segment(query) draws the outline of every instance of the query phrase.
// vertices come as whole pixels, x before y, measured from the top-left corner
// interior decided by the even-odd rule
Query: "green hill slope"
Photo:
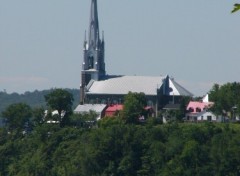
[[[0,113],[5,110],[5,108],[12,104],[22,102],[27,104],[31,106],[32,107],[45,107],[46,105],[45,101],[44,96],[50,92],[52,90],[44,90],[40,91],[36,90],[32,92],[30,92],[28,91],[22,94],[15,93],[9,94],[5,92],[0,92]],[[67,90],[71,93],[72,93],[74,98],[73,109],[76,107],[79,102],[79,90],[77,89],[65,89]]]

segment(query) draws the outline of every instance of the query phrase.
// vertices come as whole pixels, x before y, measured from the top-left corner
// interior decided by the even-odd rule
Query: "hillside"
[[[200,124],[179,124],[153,125],[149,123],[145,125],[129,125],[118,122],[111,118],[98,128],[88,129],[71,127],[59,128],[59,126],[46,124],[35,128],[31,134],[24,136],[17,133],[7,134],[6,130],[0,128],[0,175],[12,175],[27,176],[34,175],[63,176],[67,175],[72,176],[124,176],[151,176],[153,175],[174,176],[186,175],[211,176],[239,175],[240,154],[239,141],[240,137],[239,128],[239,124],[214,124],[210,123]]]
[[[46,105],[44,97],[44,95],[48,94],[51,90],[44,90],[40,91],[36,90],[32,92],[30,92],[28,91],[22,94],[14,93],[9,94],[5,92],[0,92],[0,113],[5,110],[5,108],[12,104],[22,102],[27,104],[31,106],[32,107],[45,107]],[[73,107],[74,108],[76,107],[79,101],[79,90],[77,89],[65,89],[67,90],[72,94],[74,98]]]

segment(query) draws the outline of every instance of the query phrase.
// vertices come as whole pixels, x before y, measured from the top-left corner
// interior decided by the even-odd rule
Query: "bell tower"
[[[105,48],[104,47],[105,43],[104,42],[104,34],[102,31],[102,39],[100,39],[99,32],[98,12],[97,7],[97,0],[91,0],[90,19],[88,35],[88,41],[87,38],[87,32],[85,32],[85,38],[83,48],[83,59],[81,75],[80,95],[81,99],[79,103],[84,104],[85,94],[85,88],[91,80],[99,80],[103,78],[106,74],[105,68],[104,53]]]

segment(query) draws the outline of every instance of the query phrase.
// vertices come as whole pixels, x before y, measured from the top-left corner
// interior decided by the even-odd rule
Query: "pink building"
[[[215,121],[217,120],[215,115],[211,112],[209,110],[214,104],[213,102],[205,101],[204,102],[204,98],[202,102],[196,101],[190,101],[186,109],[189,112],[186,115],[186,120],[189,121]]]

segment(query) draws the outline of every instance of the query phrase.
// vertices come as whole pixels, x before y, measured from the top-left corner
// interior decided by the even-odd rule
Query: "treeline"
[[[32,92],[30,92],[28,91],[22,94],[14,93],[9,94],[5,92],[0,92],[0,115],[9,105],[17,103],[24,103],[29,105],[33,108],[38,107],[46,107],[46,103],[44,97],[44,96],[48,94],[53,90],[44,90],[40,91],[36,90]],[[72,94],[74,98],[73,107],[76,107],[78,104],[80,99],[79,96],[79,90],[77,89],[65,89],[68,91]]]
[[[28,105],[24,103],[16,103],[9,106],[2,114],[7,120],[6,126],[0,129],[0,175],[15,176],[40,176],[44,175],[55,176],[123,176],[150,176],[154,175],[173,176],[191,175],[227,176],[240,175],[240,149],[239,145],[240,137],[240,129],[239,124],[229,123],[198,123],[200,124],[181,123],[178,120],[172,121],[168,124],[161,124],[161,118],[154,118],[150,116],[144,108],[146,105],[146,96],[142,93],[135,93],[129,92],[124,99],[124,109],[116,117],[106,118],[96,121],[96,113],[92,112],[85,114],[72,114],[73,96],[68,91],[61,89],[56,89],[43,96],[49,113],[45,114],[43,108],[32,108]],[[139,121],[139,117],[143,115],[148,118],[143,122]],[[59,114],[51,114],[52,110],[57,110]],[[47,123],[49,120],[54,122]]]
[[[35,128],[30,134],[26,135],[15,133],[10,133],[5,129],[0,129],[0,175],[17,176],[40,176],[44,175],[53,176],[111,176],[151,176],[155,175],[172,176],[199,176],[203,175],[214,176],[239,175],[240,155],[240,149],[239,145],[240,137],[240,129],[238,124],[215,124],[211,123],[197,124],[179,124],[175,123],[163,125],[155,123],[155,120],[150,118],[144,125],[133,125],[124,123],[120,118],[107,118],[98,122],[98,128],[87,128],[59,127],[59,125],[49,124],[44,124]]]
[[[218,115],[230,116],[231,117],[235,116],[239,116],[240,112],[240,83],[236,82],[232,82],[234,83],[227,83],[223,85],[215,84],[213,86],[209,93],[209,96],[210,100],[214,102],[214,107],[213,105],[212,111],[216,113]]]

